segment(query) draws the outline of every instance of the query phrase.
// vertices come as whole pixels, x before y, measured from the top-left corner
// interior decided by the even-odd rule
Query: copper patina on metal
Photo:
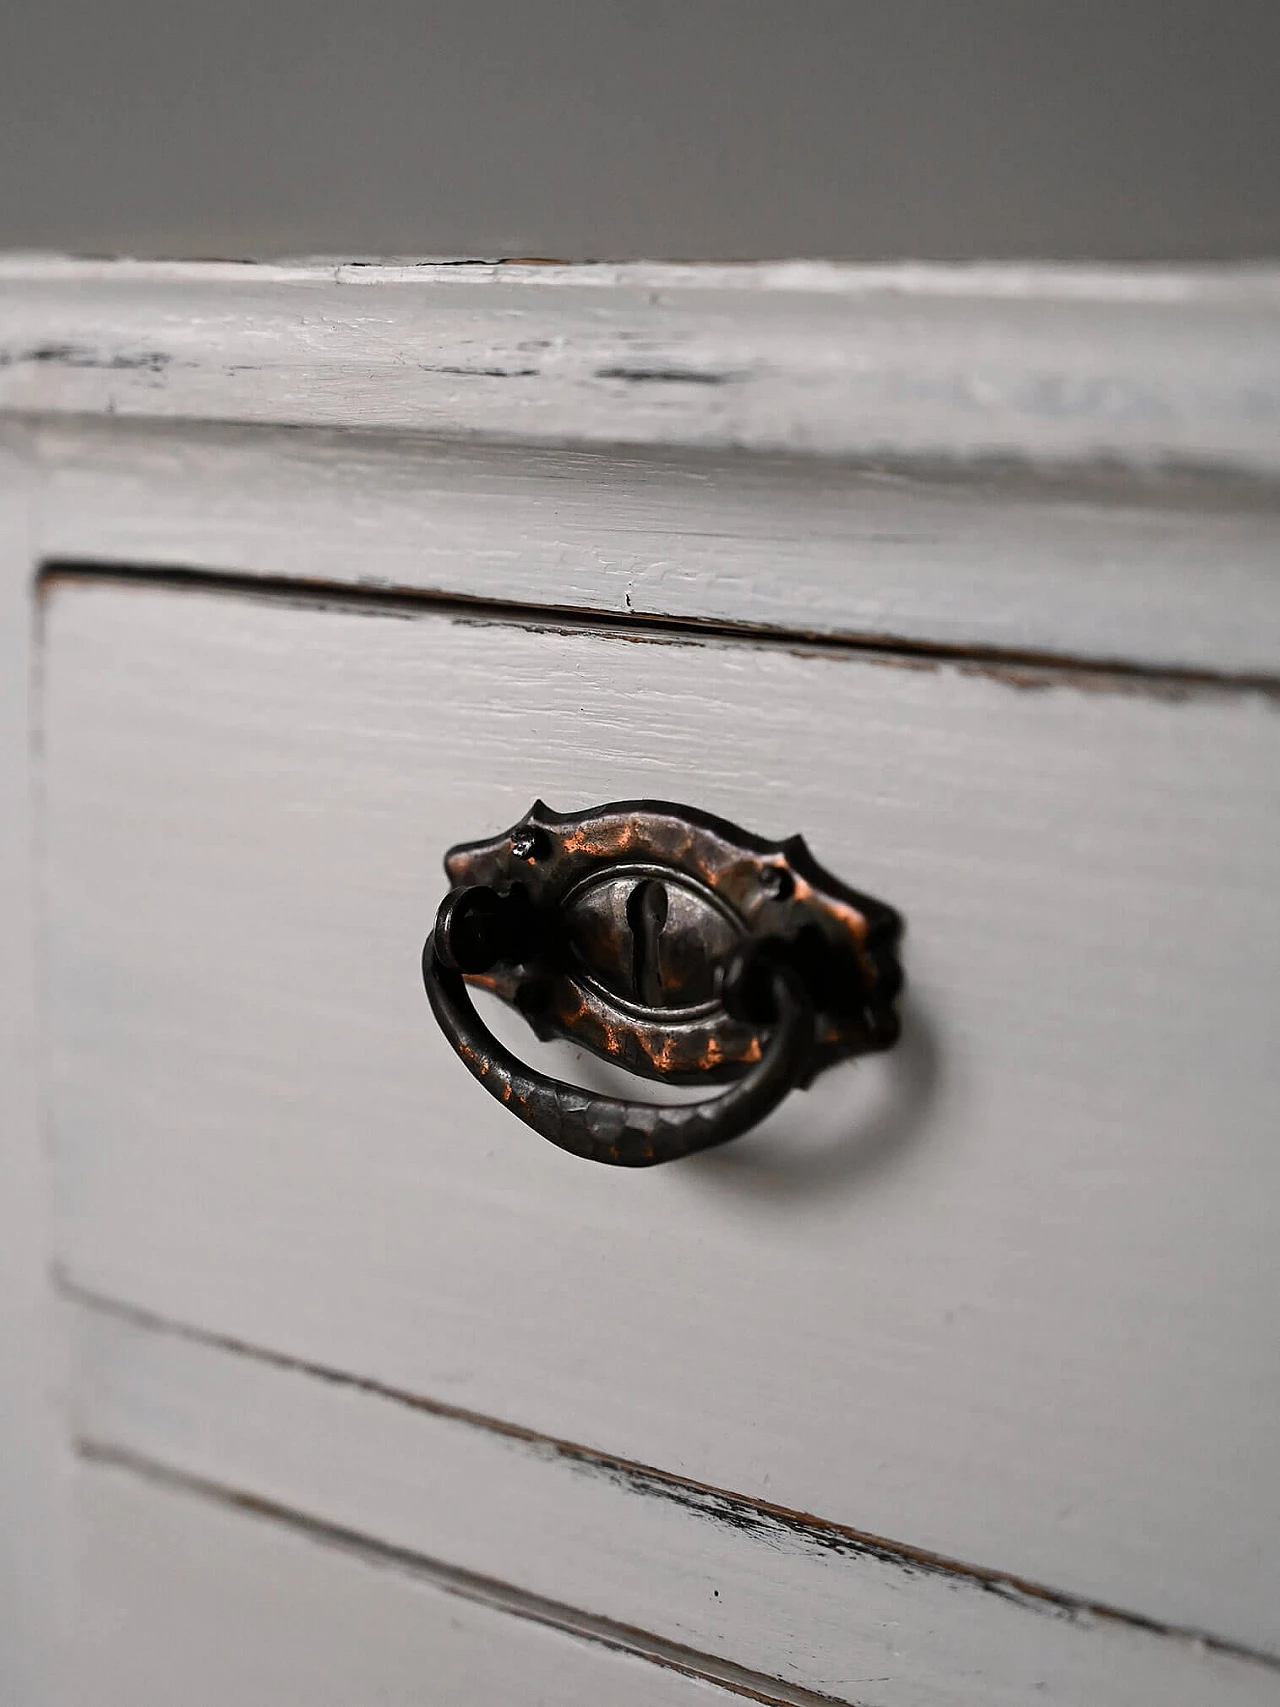
[[[896,952],[903,921],[894,909],[841,883],[817,863],[800,836],[773,843],[698,810],[656,800],[614,803],[579,814],[557,815],[538,800],[520,822],[499,836],[454,847],[444,861],[452,888],[424,954],[424,977],[438,1020],[471,1071],[516,1113],[562,1146],[600,1160],[640,1166],[724,1141],[837,1060],[890,1047],[899,1035],[894,1003],[903,983]],[[699,1104],[664,1107],[597,1096],[531,1073],[490,1036],[465,994],[464,979],[518,1006],[540,1038],[564,1037],[642,1076],[686,1083],[740,1081],[733,1091]]]

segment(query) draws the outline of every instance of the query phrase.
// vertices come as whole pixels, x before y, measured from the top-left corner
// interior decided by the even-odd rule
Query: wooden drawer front
[[[77,1638],[81,1699],[103,1707],[281,1707],[285,1703],[308,1707],[420,1707],[424,1703],[495,1707],[532,1702],[557,1707],[732,1707],[742,1696],[667,1664],[659,1666],[589,1633],[550,1627],[542,1620],[505,1616],[475,1586],[465,1595],[376,1557],[172,1490],[113,1468],[90,1464],[76,1474],[75,1498],[83,1523],[76,1582],[82,1611]]]
[[[48,1006],[60,1259],[71,1288],[215,1336],[651,1466],[676,1476],[1259,1647],[1279,1642],[1280,1490],[1276,1097],[1280,719],[1261,695],[1117,691],[1113,684],[900,663],[858,653],[568,630],[70,582],[47,595],[44,762]],[[510,824],[540,794],[559,810],[643,794],[687,800],[772,836],[803,829],[820,860],[906,911],[910,991],[904,1044],[891,1057],[837,1071],[724,1152],[639,1175],[586,1165],[533,1138],[471,1082],[431,1024],[416,966],[450,842]],[[531,1059],[565,1070],[565,1052],[540,1049],[516,1027],[505,1033]]]

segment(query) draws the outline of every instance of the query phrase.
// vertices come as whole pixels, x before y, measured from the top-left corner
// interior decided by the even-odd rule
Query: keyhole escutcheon
[[[669,902],[665,883],[655,878],[645,878],[636,883],[627,899],[626,914],[632,937],[632,982],[635,999],[648,1007],[662,1006],[663,990],[659,954],[659,938],[668,918]]]

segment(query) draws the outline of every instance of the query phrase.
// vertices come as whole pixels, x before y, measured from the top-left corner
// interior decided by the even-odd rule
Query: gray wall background
[[[1112,0],[735,0],[471,0],[465,3],[306,0],[5,0],[0,15],[0,246],[146,254],[241,256],[292,253],[541,255],[570,258],[834,256],[867,259],[899,257],[1226,258],[1280,255],[1280,0]]]

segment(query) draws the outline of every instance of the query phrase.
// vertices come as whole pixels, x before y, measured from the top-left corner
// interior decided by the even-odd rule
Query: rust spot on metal
[[[436,1018],[468,1070],[521,1120],[575,1155],[616,1165],[647,1166],[723,1143],[761,1119],[793,1088],[842,1058],[890,1048],[899,1034],[894,1004],[903,980],[896,953],[903,922],[894,909],[846,886],[817,864],[801,837],[773,844],[698,810],[655,801],[621,802],[580,814],[556,815],[540,801],[507,833],[451,849],[444,862],[452,884],[423,953],[423,978]],[[524,1065],[487,1030],[467,995],[468,979],[519,1007],[539,1038],[565,1037],[643,1077],[730,1086],[706,1101],[670,1106],[610,1097],[561,1083]]]
[[[518,896],[530,924],[516,958],[502,960],[469,980],[521,1008],[541,1038],[564,1037],[643,1076],[693,1083],[730,1081],[755,1067],[763,1057],[768,1025],[731,1014],[717,994],[717,972],[735,944],[766,937],[794,962],[811,994],[815,1012],[814,1073],[845,1056],[890,1046],[898,1033],[892,1005],[902,983],[895,950],[902,922],[894,910],[844,884],[818,865],[801,837],[773,843],[695,809],[653,800],[615,803],[580,814],[556,814],[538,800],[520,822],[501,835],[452,848],[444,859],[447,875],[457,887],[485,886],[501,896]],[[536,987],[543,996],[535,1012],[518,1000],[518,992]]]

